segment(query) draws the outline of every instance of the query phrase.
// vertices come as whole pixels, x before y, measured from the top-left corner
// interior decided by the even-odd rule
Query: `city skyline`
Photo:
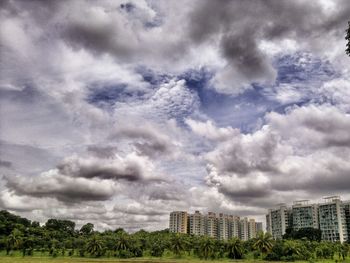
[[[0,208],[39,222],[46,222],[49,217],[76,221],[78,227],[89,221],[99,230],[123,228],[132,233],[142,228],[149,231],[167,228],[170,211],[210,211],[235,214],[265,222],[266,209],[276,204],[305,199],[315,202],[323,196],[340,195],[345,200],[350,200],[350,76],[350,58],[345,51],[347,42],[345,36],[349,21],[350,1],[344,0],[289,1],[187,0],[125,0],[75,1],[3,0],[0,6]]]

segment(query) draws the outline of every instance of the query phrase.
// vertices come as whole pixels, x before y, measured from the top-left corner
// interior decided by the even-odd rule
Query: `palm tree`
[[[118,251],[125,251],[129,249],[129,238],[127,234],[123,232],[124,233],[119,234],[116,239],[115,250]]]
[[[180,256],[182,251],[185,249],[185,244],[183,239],[181,235],[179,234],[175,234],[177,235],[173,235],[172,239],[171,237],[170,247],[171,251],[177,256]]]
[[[229,258],[235,259],[239,259],[242,258],[243,252],[243,248],[242,241],[236,237],[235,237],[228,241],[227,246],[228,254]]]
[[[103,246],[101,241],[95,234],[89,241],[87,245],[87,252],[91,255],[97,257],[101,256],[102,252],[102,250]]]
[[[286,240],[284,243],[284,254],[287,256],[299,256],[303,253],[302,252],[299,245],[297,241],[293,240]]]
[[[208,237],[206,237],[201,240],[199,248],[201,256],[203,256],[203,258],[207,260],[209,257],[213,255],[214,251],[214,244],[212,239]]]
[[[259,232],[257,237],[254,240],[253,248],[259,250],[261,253],[262,258],[264,254],[265,254],[272,250],[273,244],[273,239],[271,234],[269,233],[265,233],[261,231],[262,232]]]
[[[14,229],[10,235],[8,237],[6,241],[6,250],[7,256],[10,252],[10,251],[18,248],[21,242],[21,234],[19,230],[15,229]]]
[[[153,241],[150,247],[150,252],[151,256],[158,257],[162,257],[162,256],[164,252],[165,248],[161,241],[162,240],[156,240],[154,243]]]

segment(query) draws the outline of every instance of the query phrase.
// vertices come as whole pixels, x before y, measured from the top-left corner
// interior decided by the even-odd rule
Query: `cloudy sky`
[[[350,2],[346,0],[292,1],[186,0],[74,1],[17,1],[5,0],[0,2],[0,208],[43,222],[52,217],[73,220],[79,225],[92,221],[97,229],[113,229],[119,227],[132,231],[142,228],[151,230],[167,228],[169,211],[175,210],[224,212],[263,220],[266,209],[279,203],[302,199],[320,201],[322,197],[335,194],[350,200],[350,58],[345,53],[345,33],[350,12]]]

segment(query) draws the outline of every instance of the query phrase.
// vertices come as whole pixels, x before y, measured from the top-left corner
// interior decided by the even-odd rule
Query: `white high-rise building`
[[[188,216],[187,212],[183,211],[175,211],[170,213],[169,224],[169,231],[173,233],[187,233]]]
[[[286,233],[286,229],[289,227],[290,223],[290,211],[285,204],[279,204],[279,206],[278,207],[273,209],[269,209],[268,215],[266,216],[267,220],[267,231],[272,235],[274,239],[282,239],[283,235]]]
[[[292,226],[294,230],[298,230],[304,228],[314,228],[318,229],[319,228],[318,215],[318,205],[316,204],[311,204],[310,205],[309,200],[302,200],[298,201],[295,201],[292,207]]]
[[[295,201],[291,209],[287,208],[285,204],[281,205],[277,208],[269,210],[266,216],[266,230],[276,239],[281,239],[287,228],[291,228],[295,231],[305,228],[309,228],[320,229],[322,234],[322,240],[336,242],[344,242],[350,239],[350,201],[345,202],[341,200],[339,196],[332,196],[324,198],[324,202],[316,204],[310,204],[308,200]]]
[[[218,221],[215,213],[211,212],[207,212],[209,213],[205,216],[205,234],[210,237],[217,238],[218,226]]]
[[[320,229],[322,232],[322,239],[328,241],[338,241],[343,242],[348,240],[347,225],[345,213],[344,206],[339,197],[340,196],[333,196],[324,198],[325,202],[320,204],[319,205],[319,221]]]
[[[246,241],[249,239],[249,222],[247,217],[246,217],[240,220],[240,239]]]
[[[262,222],[256,222],[256,231],[257,233],[262,232],[263,232],[263,226]]]
[[[230,221],[229,216],[224,214],[220,213],[218,219],[218,239],[223,240],[227,240],[229,239],[229,235]]]
[[[195,213],[189,215],[189,233],[195,235],[199,235],[201,236],[205,234],[205,219],[203,215],[198,211],[195,211]]]
[[[240,238],[240,218],[237,216],[231,216],[233,215],[229,216],[229,239],[230,239],[234,237]]]
[[[255,219],[249,219],[248,224],[248,239],[251,239],[256,237],[257,230],[256,229],[256,224]]]

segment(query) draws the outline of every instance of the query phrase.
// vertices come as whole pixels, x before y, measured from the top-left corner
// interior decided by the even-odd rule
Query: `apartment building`
[[[266,230],[276,239],[281,239],[285,233],[286,229],[290,227],[294,230],[297,230],[305,228],[313,228],[320,229],[322,233],[322,240],[337,242],[344,242],[350,239],[350,201],[345,202],[341,200],[339,196],[332,196],[324,198],[323,202],[315,204],[310,204],[309,200],[302,200],[294,202],[291,208],[289,208],[284,204],[279,205],[277,208],[269,209],[266,218]]]
[[[246,217],[240,220],[240,238],[241,240],[246,241],[249,239],[249,222],[247,217]]]
[[[195,213],[189,215],[189,234],[198,235],[202,236],[203,235],[205,234],[205,218],[199,211],[195,211]]]
[[[325,202],[320,204],[319,205],[319,227],[322,232],[322,239],[328,241],[338,241],[343,242],[348,240],[348,235],[347,224],[345,214],[344,206],[339,197],[337,196],[333,196],[324,198]]]
[[[256,222],[256,233],[263,232],[263,226],[262,222]]]
[[[240,238],[240,217],[236,216],[234,216],[230,215],[229,218],[229,237],[230,239],[234,237]]]
[[[229,216],[224,214],[220,213],[218,219],[218,239],[223,240],[227,240],[229,239],[229,235],[230,221]]]
[[[256,237],[257,236],[257,232],[255,219],[249,219],[248,222],[248,239],[251,239]]]
[[[266,217],[267,219],[267,231],[272,235],[274,239],[282,239],[283,235],[286,233],[286,229],[290,226],[291,220],[291,213],[290,209],[287,208],[286,204],[279,204],[276,208],[272,209],[269,209],[268,214]]]
[[[184,211],[175,211],[170,213],[169,226],[170,232],[177,233],[186,233],[199,236],[204,235],[221,240],[228,240],[234,237],[237,237],[243,240],[247,240],[256,237],[257,227],[257,223],[262,224],[261,222],[257,222],[253,219],[245,218],[241,220],[238,216],[229,215],[222,213],[217,214],[213,212],[209,212],[205,215],[196,210],[192,215]]]
[[[318,205],[316,204],[311,204],[310,205],[309,200],[299,200],[301,201],[296,201],[293,203],[292,210],[292,226],[294,230],[298,230],[304,228],[319,228],[318,215]]]
[[[218,234],[218,221],[215,213],[211,212],[207,212],[209,213],[205,216],[205,235],[206,235],[213,238],[217,238]]]
[[[183,211],[175,211],[170,213],[169,224],[169,231],[175,233],[187,233],[188,227],[187,229],[188,223],[188,216],[187,212]]]

